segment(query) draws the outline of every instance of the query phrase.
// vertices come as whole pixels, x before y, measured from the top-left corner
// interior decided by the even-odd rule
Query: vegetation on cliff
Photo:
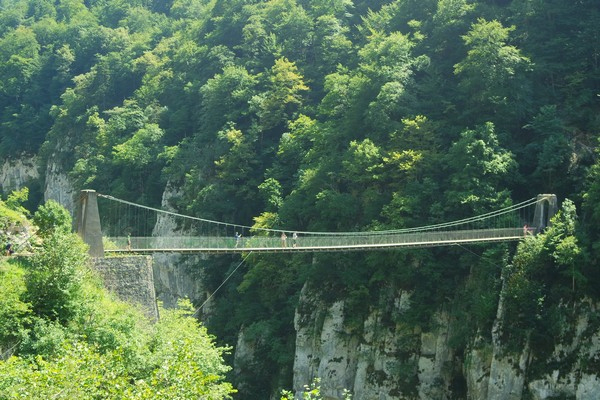
[[[229,349],[216,346],[213,337],[191,317],[193,310],[189,302],[182,302],[177,310],[161,310],[161,319],[155,325],[133,306],[117,300],[104,289],[100,280],[89,268],[86,245],[71,231],[71,220],[67,211],[56,203],[50,201],[39,208],[32,220],[39,225],[28,224],[29,233],[25,242],[19,243],[18,254],[27,249],[29,256],[0,258],[0,399],[177,399],[186,398],[227,399],[236,391],[223,378],[229,368],[223,363],[223,354]],[[20,208],[9,202],[0,202],[0,218],[3,224],[0,237],[4,243],[15,238],[14,233],[22,228],[27,221]]]

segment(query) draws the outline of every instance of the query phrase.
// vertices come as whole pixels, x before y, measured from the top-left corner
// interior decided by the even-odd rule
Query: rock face
[[[503,318],[502,303],[498,308],[497,321],[488,340],[478,335],[465,350],[458,353],[451,347],[452,322],[451,313],[441,310],[432,317],[432,330],[422,332],[403,323],[403,314],[410,306],[410,292],[387,293],[377,304],[390,305],[385,308],[373,308],[359,325],[344,313],[345,301],[337,301],[330,305],[320,300],[319,291],[304,286],[295,317],[296,343],[293,380],[296,397],[300,398],[304,386],[318,376],[321,380],[321,394],[328,399],[342,399],[343,388],[351,390],[354,399],[452,399],[456,398],[479,399],[545,399],[568,398],[586,400],[597,399],[600,392],[600,324],[597,317],[599,306],[589,301],[579,304],[575,310],[564,310],[577,313],[577,321],[572,332],[564,332],[562,341],[547,360],[534,360],[528,345],[516,354],[508,353],[499,337],[500,322]]]
[[[29,186],[33,184],[42,186],[40,183],[41,178],[39,173],[37,157],[23,155],[22,157],[13,159],[5,160],[0,166],[0,191],[7,192]],[[67,174],[57,162],[50,161],[45,168],[45,182],[43,182],[43,187],[44,200],[53,199],[62,205],[73,214],[75,205],[74,197],[77,192]]]
[[[570,332],[563,332],[563,341],[555,347],[549,359],[544,361],[547,367],[527,382],[527,388],[533,399],[574,398],[580,400],[598,399],[600,395],[600,329],[598,322],[599,305],[594,303],[590,300],[586,300],[573,309],[564,308],[564,313],[575,313],[576,321]]]
[[[294,322],[297,333],[296,338],[296,351],[294,365],[294,390],[299,391],[306,384],[311,382],[313,378],[318,376],[323,378],[322,391],[323,396],[337,397],[341,396],[343,389],[354,384],[358,361],[358,337],[353,337],[348,331],[344,329],[343,302],[337,302],[326,308],[318,307],[318,301],[310,296],[305,286],[302,293],[304,304],[309,313],[302,315],[297,313]]]
[[[169,254],[155,254],[153,257],[154,279],[157,296],[166,308],[174,308],[177,304],[177,300],[181,298],[188,298],[196,303],[205,295],[202,283],[203,279],[199,265],[206,257],[200,256]],[[157,218],[153,231],[153,236],[160,237],[176,236],[182,234],[172,216],[160,213]],[[179,190],[169,182],[166,186],[161,203],[161,210],[176,211],[170,202],[181,194]]]
[[[158,300],[162,302],[163,306],[167,308],[173,308],[177,306],[178,299],[185,298],[189,298],[192,302],[197,303],[202,299],[205,294],[203,289],[201,268],[199,266],[202,262],[202,257],[187,255],[183,256],[174,254],[156,254],[152,256],[153,260],[153,268],[155,289]]]
[[[5,160],[0,166],[0,191],[7,192],[20,189],[30,182],[38,179],[39,175],[37,167],[37,161],[35,157],[31,157],[23,156],[23,157],[11,160]]]
[[[422,332],[402,322],[403,313],[410,307],[410,293],[403,291],[396,293],[392,301],[378,303],[394,305],[388,309],[373,309],[357,329],[350,329],[344,314],[344,302],[340,301],[325,306],[316,294],[304,286],[295,319],[296,337],[296,353],[294,365],[294,390],[300,394],[304,385],[317,377],[321,377],[321,393],[331,399],[342,399],[343,389],[352,390],[355,399],[383,399],[404,398],[447,399],[453,371],[447,367],[453,358],[453,350],[448,346],[449,326],[449,317],[444,311],[436,314],[436,329],[429,332]]]
[[[75,212],[75,196],[77,192],[66,172],[57,164],[51,161],[48,164],[46,168],[44,188],[44,199],[47,200],[51,199],[56,201],[67,209],[73,216]]]

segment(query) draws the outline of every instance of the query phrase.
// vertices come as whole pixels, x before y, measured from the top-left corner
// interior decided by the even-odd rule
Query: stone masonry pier
[[[156,321],[159,317],[156,299],[152,266],[152,258],[148,256],[130,256],[119,257],[93,258],[93,268],[100,274],[104,281],[104,285],[112,292],[116,294],[121,300],[138,305],[148,317]]]

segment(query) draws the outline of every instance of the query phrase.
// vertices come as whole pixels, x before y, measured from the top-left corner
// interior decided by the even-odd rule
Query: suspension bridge
[[[557,210],[557,200],[554,194],[543,194],[514,205],[480,215],[449,222],[411,228],[357,232],[315,232],[287,229],[265,229],[204,219],[141,205],[90,190],[83,190],[80,196],[77,217],[77,231],[90,247],[90,255],[100,258],[106,254],[133,253],[246,253],[361,251],[410,247],[414,248],[463,244],[515,241],[534,234],[549,225],[550,220]],[[98,200],[104,203],[102,216],[99,211]],[[166,236],[160,232],[170,232]]]

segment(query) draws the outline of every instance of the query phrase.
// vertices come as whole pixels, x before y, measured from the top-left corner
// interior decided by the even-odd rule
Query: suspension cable
[[[307,236],[317,236],[321,235],[328,236],[384,235],[405,233],[420,232],[462,225],[472,222],[477,222],[496,217],[533,205],[539,201],[544,201],[534,197],[524,201],[504,208],[486,213],[476,216],[448,222],[429,225],[420,227],[375,231],[347,232],[324,232],[302,231],[294,231],[299,234]],[[270,233],[278,233],[291,232],[292,230],[263,228],[229,223],[190,216],[171,211],[164,210],[131,202],[108,195],[98,193],[97,196],[99,197],[148,210],[173,216],[220,226],[237,228],[241,230],[260,231]]]
[[[252,253],[252,251],[250,251],[241,261],[235,268],[225,279],[207,298],[196,310],[192,316],[196,317],[198,313],[204,306],[221,288],[235,273],[239,268]]]

